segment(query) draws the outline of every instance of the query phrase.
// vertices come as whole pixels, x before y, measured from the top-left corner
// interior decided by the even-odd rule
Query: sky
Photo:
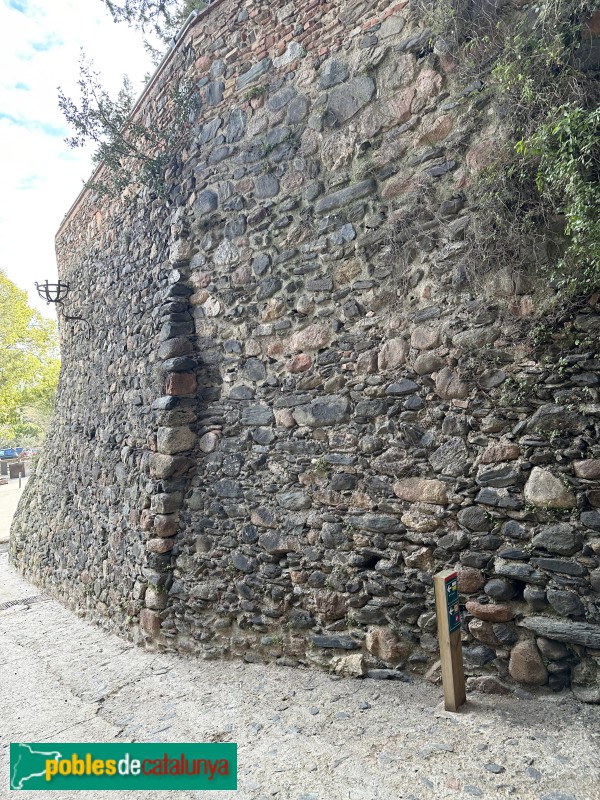
[[[0,265],[14,283],[28,292],[30,304],[47,316],[54,317],[54,309],[37,296],[34,281],[56,280],[55,235],[62,220],[92,172],[91,151],[71,150],[64,140],[71,133],[58,106],[58,86],[75,101],[78,97],[77,83],[81,49],[92,59],[106,89],[114,97],[126,73],[132,81],[137,95],[142,89],[144,75],[154,69],[142,43],[142,35],[122,23],[114,23],[102,0],[0,0]]]

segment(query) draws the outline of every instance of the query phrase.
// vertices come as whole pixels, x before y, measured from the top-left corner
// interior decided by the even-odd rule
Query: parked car
[[[20,447],[14,448],[7,448],[0,451],[0,459],[9,459],[16,458],[22,455],[24,451],[24,448]]]

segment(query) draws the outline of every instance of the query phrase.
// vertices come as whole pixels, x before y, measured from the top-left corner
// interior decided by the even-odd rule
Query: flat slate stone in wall
[[[521,317],[536,305],[527,279],[507,297],[503,275],[475,280],[463,254],[473,215],[468,191],[475,172],[493,159],[503,134],[496,107],[459,83],[452,60],[428,51],[429,37],[404,3],[251,3],[227,0],[199,15],[144,98],[137,113],[169,124],[168,88],[188,69],[203,92],[199,114],[166,172],[166,198],[141,189],[109,203],[87,191],[67,217],[56,239],[61,273],[93,328],[90,341],[63,329],[63,366],[55,418],[35,479],[29,483],[12,531],[11,558],[28,576],[89,617],[153,647],[174,649],[203,658],[235,657],[338,668],[349,657],[356,676],[435,675],[437,648],[432,575],[447,566],[458,569],[467,672],[482,685],[502,691],[512,682],[561,690],[570,685],[585,702],[599,702],[600,552],[599,360],[594,339],[556,364],[542,361],[522,334]],[[581,311],[578,331],[597,330],[600,316],[591,305]]]

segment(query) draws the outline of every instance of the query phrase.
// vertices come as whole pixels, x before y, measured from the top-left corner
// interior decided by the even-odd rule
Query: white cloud
[[[43,3],[32,0],[0,0],[0,151],[2,155],[0,174],[0,266],[5,269],[10,279],[29,292],[30,303],[49,315],[53,312],[38,298],[33,283],[56,277],[54,238],[61,221],[92,171],[90,150],[70,150],[63,140],[70,133],[58,107],[57,87],[61,87],[67,96],[77,98],[78,67],[81,48],[92,59],[107,90],[114,95],[121,86],[124,73],[129,75],[137,91],[141,91],[143,76],[153,68],[143,47],[141,34],[113,21],[101,0],[51,0]]]

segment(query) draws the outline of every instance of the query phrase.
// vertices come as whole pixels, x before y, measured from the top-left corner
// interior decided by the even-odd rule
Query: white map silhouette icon
[[[23,784],[32,778],[36,777],[45,776],[46,772],[45,768],[40,772],[32,773],[26,776],[18,777],[18,766],[22,759],[20,754],[13,766],[10,785],[12,790],[23,790]],[[58,761],[62,756],[61,752],[54,751],[44,752],[46,751],[33,750],[29,744],[19,743],[18,748],[24,748],[32,754],[46,757]]]

